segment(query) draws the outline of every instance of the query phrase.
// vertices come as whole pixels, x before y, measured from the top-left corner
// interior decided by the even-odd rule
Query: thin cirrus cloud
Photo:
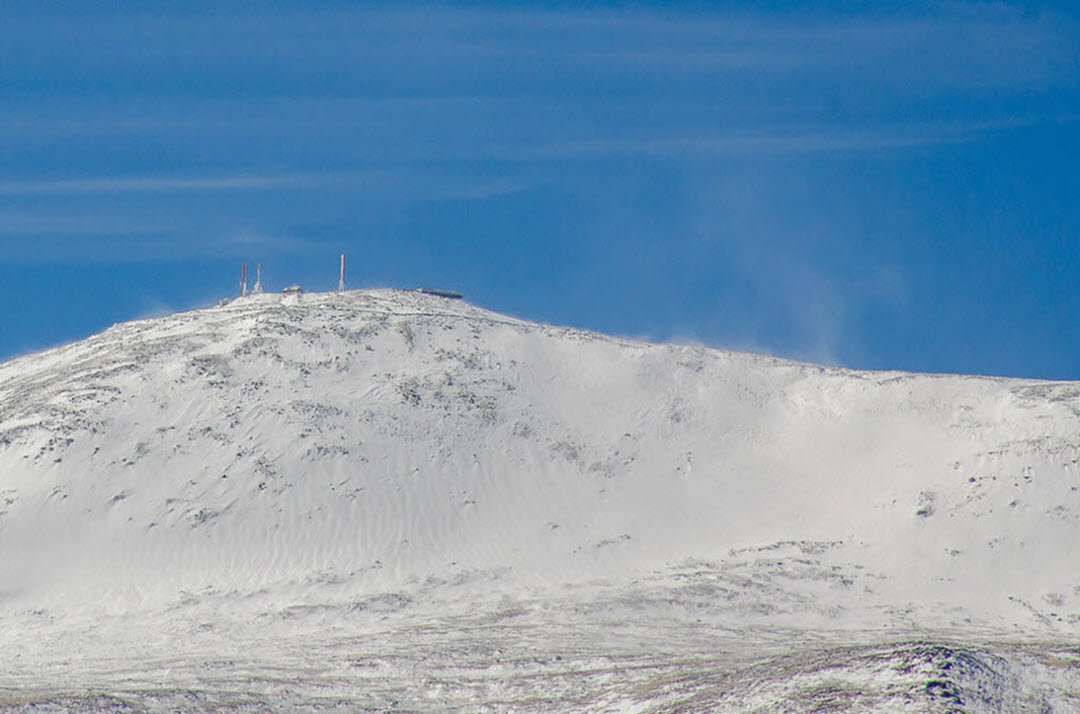
[[[0,121],[11,143],[71,136],[158,136],[194,155],[184,141],[213,138],[254,165],[268,151],[287,171],[290,160],[468,161],[478,158],[517,161],[632,155],[795,153],[916,146],[967,141],[988,123],[1057,121],[1053,106],[1031,110],[1032,92],[1073,86],[1080,34],[1073,19],[1048,13],[1030,15],[1003,5],[955,2],[917,5],[903,13],[699,13],[676,15],[656,10],[625,12],[425,8],[421,11],[336,7],[255,17],[234,10],[215,17],[213,25],[168,14],[119,19],[108,12],[86,25],[100,33],[131,33],[130,25],[143,28],[111,54],[83,58],[79,43],[54,42],[62,56],[0,50],[0,63],[43,62],[13,73],[23,82],[45,70],[73,87],[67,94],[27,93],[34,101],[3,108]],[[206,177],[0,183],[0,195],[254,190],[309,185],[311,176],[222,176]],[[125,101],[104,106],[85,87],[102,82],[125,95]],[[172,44],[181,42],[186,62],[176,69]],[[310,137],[333,136],[332,151]],[[962,102],[941,100],[962,87]]]
[[[213,27],[156,17],[137,18],[137,26],[168,42],[188,41],[193,33],[206,39],[229,39],[233,41],[207,43],[201,53],[214,58],[248,58],[252,46],[274,35],[278,41],[276,60],[302,70],[345,54],[360,61],[404,57],[416,62],[470,62],[484,57],[565,57],[579,63],[620,66],[635,69],[678,66],[687,69],[749,71],[835,68],[860,69],[847,63],[853,54],[862,54],[867,69],[887,67],[892,78],[922,73],[929,79],[948,82],[959,71],[975,71],[990,65],[1023,72],[1046,66],[1045,59],[1069,44],[1070,21],[1047,12],[1035,16],[1003,4],[954,2],[950,3],[912,3],[906,12],[838,13],[807,11],[781,13],[764,11],[671,13],[660,10],[566,12],[543,9],[462,9],[431,7],[389,10],[367,7],[346,7],[252,17],[242,13],[217,16]],[[928,74],[927,50],[947,48],[957,63]],[[1012,71],[988,79],[1002,83],[1017,75]],[[893,66],[896,56],[906,56],[915,61]],[[102,24],[106,29],[115,20],[105,17]],[[146,55],[136,43],[130,50]],[[120,48],[117,60],[127,59]],[[1020,56],[1010,50],[1029,50]]]
[[[293,175],[235,175],[188,177],[153,176],[133,177],[109,177],[43,180],[16,180],[0,181],[0,196],[16,197],[25,196],[52,196],[104,194],[209,192],[220,191],[243,191],[307,187],[326,184],[330,177],[297,174]]]
[[[968,141],[974,137],[970,131],[944,130],[936,126],[917,131],[857,129],[846,132],[824,131],[817,132],[735,133],[730,135],[649,137],[568,142],[521,149],[517,154],[507,154],[502,158],[567,159],[619,156],[679,157],[694,156],[744,156],[844,152],[910,148]]]
[[[203,96],[222,96],[219,91],[244,85],[247,95],[279,96],[283,90],[314,96],[425,96],[466,93],[480,84],[492,91],[537,92],[549,97],[586,81],[627,80],[669,96],[699,89],[666,81],[676,74],[685,80],[775,80],[789,74],[801,85],[840,79],[857,87],[886,86],[901,96],[963,86],[988,90],[1067,81],[1077,46],[1075,21],[1048,13],[1032,16],[999,3],[916,4],[905,13],[838,13],[700,12],[677,15],[656,10],[571,12],[543,10],[459,10],[435,7],[390,11],[359,7],[259,14],[224,11],[210,24],[188,16],[111,14],[69,25],[43,24],[57,51],[45,55],[22,46],[25,36],[1,37],[9,49],[0,56],[18,82],[65,81],[81,91],[88,83],[110,82],[128,91],[161,93],[155,78],[168,77],[186,92],[201,85]],[[109,53],[87,52],[95,46],[77,42],[89,32],[124,36]],[[574,69],[555,78],[540,68]],[[174,66],[178,52],[187,59],[182,73]]]
[[[507,177],[482,178],[470,177],[466,180],[443,172],[414,172],[375,170],[319,173],[186,176],[101,177],[72,179],[0,181],[0,197],[76,196],[84,195],[165,194],[326,189],[362,190],[385,197],[396,194],[404,199],[471,199],[512,194],[528,188],[528,182]],[[55,224],[55,219],[51,219],[40,224]],[[21,224],[26,225],[25,216]]]

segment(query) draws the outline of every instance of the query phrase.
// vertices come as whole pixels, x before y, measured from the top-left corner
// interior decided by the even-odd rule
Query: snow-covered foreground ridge
[[[835,709],[970,702],[1076,702],[1075,656],[1045,649],[1080,635],[1080,384],[838,370],[704,348],[646,344],[515,320],[455,301],[396,290],[306,295],[293,305],[274,295],[251,296],[213,308],[119,325],[85,341],[0,364],[0,704],[13,703],[93,692],[144,691],[144,684],[249,696],[258,688],[200,670],[209,661],[246,659],[247,682],[264,682],[267,668],[288,666],[328,685],[291,705],[327,700],[425,710],[471,702],[496,708],[689,708],[746,710],[805,700],[797,677],[820,689],[820,675],[790,663],[811,641],[829,653],[829,633],[867,650],[844,649],[846,661],[870,662],[884,642],[1010,643],[1012,655],[951,650],[926,657],[973,657],[963,680],[893,665],[924,645],[889,645],[892,679],[861,672],[846,689],[878,700],[836,697]],[[729,681],[768,653],[785,673],[754,702]],[[360,637],[373,663],[350,670],[349,642]],[[488,677],[519,649],[541,659]],[[1041,661],[1034,681],[1023,656]],[[659,666],[649,688],[636,680]],[[606,671],[603,686],[584,672]],[[316,650],[324,669],[307,668]]]

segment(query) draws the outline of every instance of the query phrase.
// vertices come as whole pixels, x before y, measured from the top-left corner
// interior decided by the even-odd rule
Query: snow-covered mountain
[[[387,710],[870,711],[1080,711],[1080,654],[1068,645],[1080,628],[1080,384],[839,370],[705,348],[639,343],[521,321],[439,297],[403,291],[377,290],[289,297],[263,294],[196,311],[118,325],[93,338],[0,365],[0,704],[13,708],[326,708]]]

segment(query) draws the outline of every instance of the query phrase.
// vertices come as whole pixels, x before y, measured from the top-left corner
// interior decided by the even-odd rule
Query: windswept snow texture
[[[435,296],[382,290],[301,296],[256,295],[204,310],[124,324],[86,341],[0,364],[0,710],[465,711],[1080,712],[1080,620],[1080,384],[848,371],[702,348],[646,344],[520,321]]]

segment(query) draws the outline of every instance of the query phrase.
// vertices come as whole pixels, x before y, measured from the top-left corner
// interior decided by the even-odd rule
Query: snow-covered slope
[[[219,307],[124,324],[86,341],[0,364],[0,702],[111,708],[126,691],[140,707],[237,706],[456,707],[749,710],[877,708],[1076,706],[1076,653],[1053,645],[1080,633],[1080,384],[846,371],[709,349],[639,343],[524,322],[439,297],[389,290],[243,298]],[[753,677],[758,694],[741,691],[738,677]]]

